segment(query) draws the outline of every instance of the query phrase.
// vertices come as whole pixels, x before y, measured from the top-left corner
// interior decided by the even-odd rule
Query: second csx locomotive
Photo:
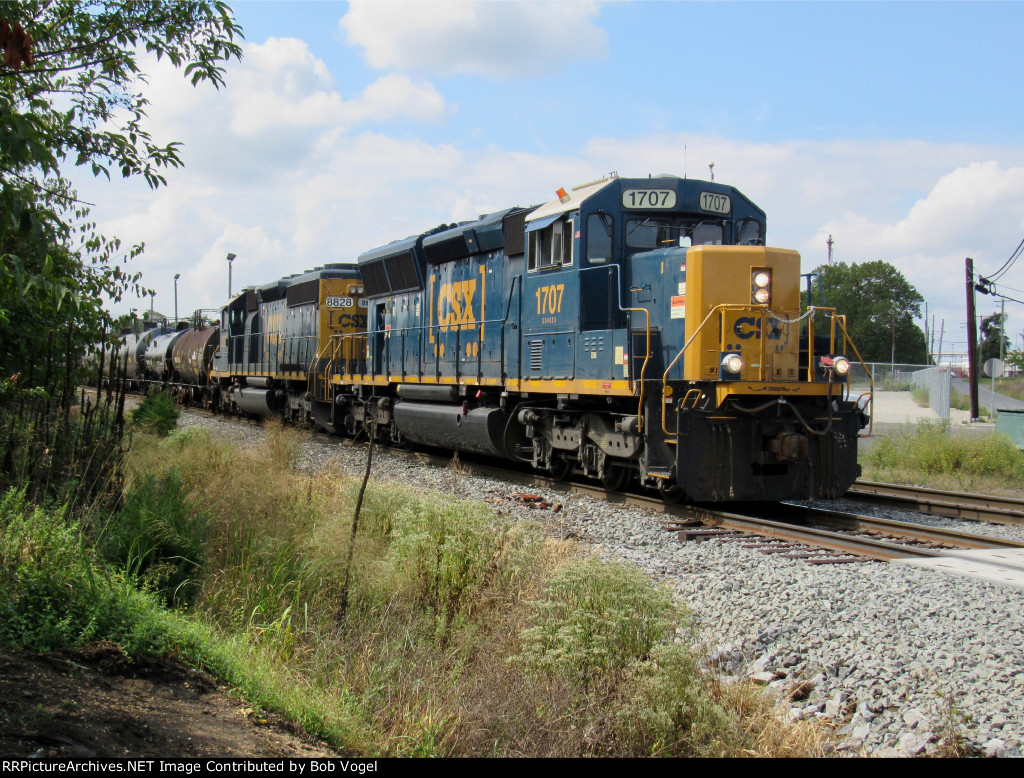
[[[599,479],[611,490],[631,479],[666,494],[701,501],[825,498],[843,494],[859,473],[856,439],[867,418],[848,395],[845,381],[850,347],[842,317],[822,307],[802,310],[799,254],[765,246],[765,213],[732,186],[677,177],[623,178],[612,176],[565,191],[538,207],[506,209],[463,224],[449,225],[365,252],[354,265],[334,265],[243,292],[227,304],[204,392],[222,407],[253,414],[276,414],[350,435],[369,428],[380,438],[524,461],[559,478],[578,472]]]

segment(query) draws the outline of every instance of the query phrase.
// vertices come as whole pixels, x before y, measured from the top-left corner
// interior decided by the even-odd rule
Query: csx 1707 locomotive
[[[623,179],[614,175],[565,191],[538,207],[510,208],[464,223],[448,225],[365,252],[355,265],[332,265],[244,292],[226,305],[206,391],[224,408],[260,415],[273,414],[350,435],[369,428],[377,438],[524,461],[559,478],[583,473],[616,490],[629,480],[696,501],[765,500],[832,497],[843,494],[858,475],[857,438],[868,418],[849,397],[845,379],[851,350],[842,317],[823,307],[802,310],[800,259],[795,251],[765,247],[765,213],[732,186],[671,176]]]

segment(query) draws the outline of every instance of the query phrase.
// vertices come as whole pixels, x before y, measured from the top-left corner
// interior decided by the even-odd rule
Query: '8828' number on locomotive
[[[364,309],[368,307],[368,303],[366,299],[361,297],[357,299],[349,296],[328,296],[325,300],[325,305],[329,308],[349,308],[357,306]]]

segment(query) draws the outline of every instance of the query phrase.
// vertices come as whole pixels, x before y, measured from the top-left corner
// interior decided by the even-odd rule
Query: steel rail
[[[884,561],[909,557],[940,557],[941,552],[931,549],[911,546],[832,531],[812,528],[783,522],[703,508],[695,508],[693,517],[722,528],[735,530],[756,535],[772,537],[788,541]]]
[[[956,530],[855,514],[782,503],[797,512],[798,519],[853,532],[875,532],[891,536],[961,548],[980,549],[1024,549],[1024,542],[982,535]]]
[[[965,520],[989,522],[1013,526],[1024,526],[1024,501],[1012,498],[946,491],[922,487],[865,481],[857,481],[848,492],[848,496],[852,499],[904,508],[925,514]]]

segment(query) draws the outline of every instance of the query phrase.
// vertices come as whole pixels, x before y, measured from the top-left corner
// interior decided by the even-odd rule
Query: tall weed
[[[951,432],[948,421],[936,423],[925,420],[910,432],[879,438],[863,458],[866,476],[883,479],[920,481],[932,476],[947,476],[957,481],[961,487],[967,487],[980,478],[992,478],[1018,483],[1024,478],[1024,455],[1007,436],[999,433],[988,435],[958,434]]]
[[[543,597],[532,605],[534,625],[522,632],[523,652],[514,659],[528,670],[567,676],[587,687],[595,684],[614,682],[626,668],[636,662],[648,659],[654,646],[669,637],[684,618],[665,590],[652,586],[648,578],[637,570],[624,564],[606,562],[595,556],[568,564],[548,578]]]
[[[23,491],[9,490],[0,500],[0,588],[5,595],[0,601],[0,645],[43,651],[110,639],[129,651],[154,649],[151,615],[159,610],[153,597],[136,589],[126,577],[105,567],[94,550],[83,542],[81,529],[77,522],[65,519],[63,508],[53,512],[28,504]]]
[[[206,516],[193,508],[186,498],[180,476],[175,469],[157,475],[145,474],[127,490],[122,508],[111,516],[98,531],[97,546],[106,559],[159,592],[170,606],[182,606],[191,603],[198,590],[198,573],[203,563],[207,524]]]
[[[163,391],[158,393],[147,396],[132,413],[132,421],[140,430],[161,436],[167,436],[177,425],[180,413],[175,400],[168,392]]]

